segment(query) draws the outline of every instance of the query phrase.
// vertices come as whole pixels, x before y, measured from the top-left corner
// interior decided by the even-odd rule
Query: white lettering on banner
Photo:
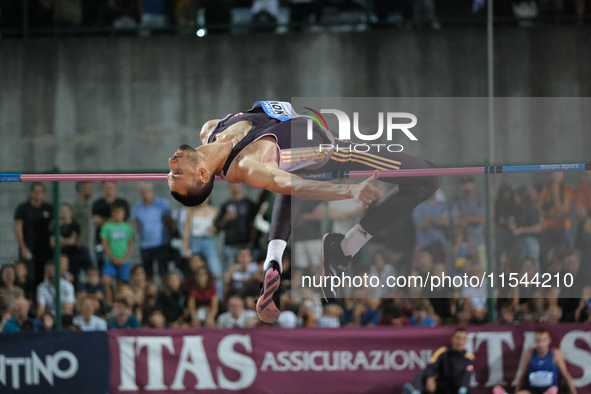
[[[40,373],[53,388],[54,384],[54,376],[64,380],[72,378],[78,372],[79,366],[78,360],[74,354],[69,351],[61,350],[52,355],[45,355],[45,361],[44,363],[34,351],[31,352],[31,357],[10,357],[0,354],[0,382],[3,386],[7,386],[7,370],[10,366],[11,387],[16,390],[21,388],[21,378],[20,367],[24,366],[24,374],[23,378],[26,386],[40,385]],[[61,369],[59,364],[63,360],[68,361],[66,369]]]
[[[583,374],[580,378],[574,379],[574,384],[579,387],[585,386],[591,383],[591,354],[587,351],[577,347],[575,343],[578,340],[582,340],[589,346],[591,346],[591,331],[574,330],[569,332],[563,336],[560,346],[567,362],[576,366],[583,370]]]
[[[217,387],[214,381],[205,350],[203,346],[203,336],[183,336],[183,345],[178,366],[173,383],[170,387],[173,390],[186,390],[183,382],[186,372],[190,372],[196,377],[197,381],[194,389],[216,389]]]
[[[240,390],[249,387],[255,380],[257,372],[257,367],[255,361],[251,358],[235,351],[233,347],[237,344],[241,344],[249,354],[252,352],[252,348],[250,336],[244,335],[231,334],[224,337],[220,342],[218,346],[218,357],[220,361],[224,365],[240,372],[240,378],[236,381],[230,381],[224,375],[221,367],[217,366],[217,374],[219,387],[224,389],[235,390]]]
[[[476,334],[476,341],[475,350],[477,350],[482,342],[486,342],[487,346],[487,363],[489,371],[488,376],[490,377],[484,387],[491,387],[497,385],[505,385],[506,383],[503,378],[503,343],[506,343],[512,351],[515,348],[512,333],[508,331],[506,332],[481,332]]]
[[[118,388],[121,391],[134,391],[139,389],[136,383],[135,353],[134,349],[136,338],[134,337],[118,337],[117,339],[119,346],[120,368],[120,384]]]
[[[383,350],[373,350],[368,352],[360,351],[353,353],[349,351],[303,351],[283,351],[276,354],[272,352],[266,352],[260,370],[264,372],[268,370],[281,372],[311,371],[342,371],[346,370],[355,371],[360,370],[371,371],[390,370],[388,369],[401,370],[408,369],[412,370],[416,368],[425,369],[431,357],[432,351],[427,348],[419,352],[413,351],[397,350],[391,353]]]
[[[164,390],[168,388],[164,383],[164,376],[163,351],[163,347],[167,348],[171,355],[175,355],[173,344],[172,336],[163,336],[161,337],[139,337],[137,340],[137,344],[135,354],[138,355],[145,346],[147,349],[147,353],[148,383],[145,387],[146,390]]]

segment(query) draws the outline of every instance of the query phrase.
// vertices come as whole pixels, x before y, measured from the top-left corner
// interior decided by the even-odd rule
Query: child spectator
[[[110,329],[117,328],[115,329],[126,328],[140,328],[141,326],[140,322],[135,315],[131,315],[131,309],[127,299],[121,297],[114,300],[113,313],[114,317],[108,322],[108,328]]]
[[[2,298],[3,303],[8,311],[12,311],[16,304],[16,300],[24,296],[24,291],[19,287],[15,285],[15,281],[16,277],[15,269],[13,265],[8,264],[3,266],[0,272],[0,295]]]
[[[256,262],[252,261],[252,254],[249,248],[241,248],[236,254],[236,262],[228,271],[224,279],[224,291],[226,300],[229,295],[238,295],[242,297],[252,283],[258,284],[258,282],[254,276],[259,269],[259,268]]]
[[[136,265],[131,271],[131,279],[127,294],[130,301],[130,305],[139,304],[150,308],[155,306],[158,291],[156,286],[148,281],[144,267],[141,265]]]
[[[216,285],[206,267],[201,267],[195,274],[195,287],[190,291],[188,301],[188,309],[192,326],[200,326],[204,325],[208,327],[215,327],[215,320],[218,310],[219,303]]]
[[[71,283],[74,284],[75,278],[69,270],[69,259],[67,255],[61,255],[60,258],[60,273],[62,278]]]
[[[46,331],[51,331],[54,329],[55,323],[54,316],[49,313],[47,313],[42,316],[41,323],[41,329],[45,330]]]
[[[161,310],[157,309],[154,309],[150,314],[148,318],[148,327],[151,328],[156,328],[163,329],[167,327],[167,321],[164,315]]]
[[[107,331],[107,324],[105,320],[99,317],[94,314],[99,307],[98,300],[91,297],[87,297],[82,301],[80,310],[82,314],[73,318],[73,324],[79,326],[82,331]]]
[[[126,209],[124,205],[117,202],[112,205],[111,215],[111,219],[104,224],[101,229],[100,234],[105,255],[103,274],[103,282],[105,286],[106,294],[106,301],[109,306],[112,302],[112,279],[115,279],[117,285],[129,282],[130,268],[130,264],[128,260],[133,248],[133,230],[130,224],[125,222]]]
[[[156,307],[164,316],[167,324],[170,326],[180,325],[184,312],[184,308],[186,303],[186,297],[180,289],[180,276],[176,273],[172,272],[167,275],[166,283],[163,290],[157,295]]]
[[[100,277],[99,272],[97,268],[92,267],[87,270],[86,273],[87,282],[82,286],[82,290],[80,293],[81,297],[92,296],[100,301],[104,300],[105,294],[106,293],[105,289],[104,284],[100,282]]]
[[[428,311],[429,307],[427,299],[414,299],[412,305],[412,316],[410,316],[408,321],[410,326],[426,326],[433,327],[437,325],[434,319],[428,315]]]

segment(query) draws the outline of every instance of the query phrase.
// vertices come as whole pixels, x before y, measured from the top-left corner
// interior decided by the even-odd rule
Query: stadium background
[[[209,119],[248,108],[255,100],[272,99],[289,101],[291,97],[370,96],[443,97],[482,97],[487,95],[487,47],[484,9],[472,15],[469,0],[435,8],[443,29],[401,27],[396,13],[388,21],[393,25],[377,28],[370,23],[377,20],[369,4],[330,3],[325,21],[305,32],[286,32],[288,25],[279,27],[276,32],[249,32],[249,13],[244,4],[232,10],[234,21],[245,24],[232,28],[232,32],[196,37],[197,25],[188,32],[173,24],[164,31],[153,30],[149,37],[137,37],[136,30],[116,31],[107,25],[68,27],[22,25],[0,29],[0,169],[4,172],[90,172],[164,170],[167,159],[180,143],[194,144],[202,124]],[[591,50],[589,25],[577,23],[577,15],[568,9],[562,14],[549,10],[549,3],[539,2],[536,15],[506,14],[499,16],[494,33],[495,97],[586,97],[590,94]],[[580,100],[580,105],[562,109],[563,116],[553,120],[556,128],[535,128],[535,121],[523,127],[495,127],[496,163],[519,164],[589,161],[591,117],[587,100]],[[484,165],[488,150],[486,129],[478,122],[479,133],[467,128],[440,133],[431,129],[422,134],[429,143],[418,145],[411,151],[442,166]],[[12,226],[15,207],[27,198],[29,184],[1,184],[0,189],[0,265],[15,261],[17,249]],[[547,181],[547,175],[498,175],[493,195],[503,181],[515,186]],[[119,195],[134,203],[139,197],[136,182],[119,183]],[[457,194],[457,180],[447,176],[442,187],[449,200]],[[75,193],[73,183],[61,183],[61,201],[74,201]],[[219,183],[211,199],[219,204],[230,197],[226,186]],[[155,184],[155,194],[168,198],[166,184]],[[282,4],[280,21],[289,22],[289,4]],[[578,187],[580,174],[567,174],[566,182]],[[20,341],[16,353],[28,355],[27,341]],[[493,325],[472,327],[471,332],[496,330]],[[477,178],[477,191],[484,193],[485,176]],[[259,192],[246,187],[245,194],[255,200]],[[14,392],[34,392],[32,386],[25,385]],[[100,185],[95,183],[93,199],[100,196]],[[567,329],[587,331],[584,324]],[[221,248],[224,236],[218,236],[215,243]],[[313,388],[303,387],[301,392],[314,392]],[[582,21],[588,22],[589,6]],[[45,199],[51,200],[50,184]],[[137,249],[132,259],[139,262]],[[201,13],[196,23],[204,23]],[[589,261],[580,262],[585,270]]]

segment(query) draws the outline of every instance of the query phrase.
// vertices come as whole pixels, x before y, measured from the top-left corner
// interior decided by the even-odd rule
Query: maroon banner
[[[109,332],[111,362],[110,393],[183,393],[233,391],[248,393],[279,393],[283,394],[320,393],[396,393],[427,365],[433,352],[448,343],[453,327],[429,328],[397,328],[375,327],[363,328],[320,329],[314,328],[289,329],[271,328],[234,330],[214,329],[174,330],[114,330]],[[475,353],[475,377],[472,383],[473,393],[490,393],[493,386],[499,384],[508,388],[515,384],[515,376],[526,348],[533,345],[535,326],[524,325],[512,326],[487,325],[469,328],[467,351]],[[577,387],[583,392],[591,390],[591,325],[563,324],[548,327],[553,339],[552,345],[561,348]]]

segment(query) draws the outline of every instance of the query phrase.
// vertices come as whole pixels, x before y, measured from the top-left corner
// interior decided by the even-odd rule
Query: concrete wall
[[[206,120],[247,108],[258,99],[288,100],[292,97],[402,96],[413,97],[486,97],[486,35],[483,29],[459,28],[439,31],[371,31],[363,33],[211,35],[201,39],[191,36],[60,38],[0,41],[0,172],[48,171],[57,166],[64,171],[164,169],[171,153],[181,143],[197,144],[199,128]],[[591,30],[587,27],[546,27],[536,28],[499,28],[495,34],[496,96],[533,96],[578,97],[591,96]],[[496,137],[498,162],[517,163],[563,161],[567,162],[588,161],[591,142],[589,100],[565,101],[564,105],[548,122],[536,112],[500,103]],[[445,131],[431,130],[415,151],[442,166],[481,164],[486,154],[486,118],[479,117],[470,125]],[[26,199],[23,187],[1,185],[0,196],[4,193],[0,223],[5,230],[12,223],[11,216],[16,201]],[[72,186],[65,186],[67,199],[73,195]],[[536,178],[515,176],[514,182]],[[135,190],[129,190],[133,200],[137,198]]]

